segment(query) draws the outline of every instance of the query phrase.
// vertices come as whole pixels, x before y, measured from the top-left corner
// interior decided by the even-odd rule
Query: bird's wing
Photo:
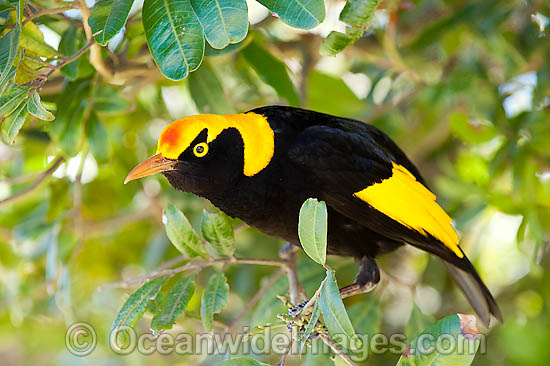
[[[302,131],[295,143],[289,150],[289,159],[313,177],[319,197],[335,210],[374,231],[393,240],[403,241],[439,256],[452,263],[460,263],[463,254],[458,245],[458,236],[451,224],[451,219],[437,203],[435,195],[426,187],[416,169],[401,150],[385,135],[377,130],[378,136],[365,129],[352,127],[343,129],[338,126],[312,126]]]
[[[502,322],[502,316],[494,299],[471,263],[458,245],[459,238],[451,223],[451,219],[437,203],[435,195],[425,186],[418,172],[402,151],[386,136],[376,129],[378,136],[357,126],[312,126],[302,131],[289,153],[289,159],[301,169],[313,177],[312,181],[316,185],[313,189],[329,206],[358,223],[379,234],[394,240],[405,242],[438,256],[443,259],[455,279],[484,323],[489,324],[491,314]]]

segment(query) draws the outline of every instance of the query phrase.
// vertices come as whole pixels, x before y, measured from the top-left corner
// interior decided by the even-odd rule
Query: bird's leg
[[[366,256],[364,256],[359,260],[360,269],[354,282],[350,285],[340,288],[339,290],[341,298],[349,297],[355,295],[372,291],[376,286],[380,280],[380,272],[377,264],[374,259]],[[312,300],[308,299],[289,308],[288,315],[294,317],[301,313],[303,308]]]
[[[341,299],[355,295],[372,291],[376,286],[380,280],[380,271],[374,259],[365,256],[359,260],[360,269],[353,284],[340,288],[340,293]],[[285,298],[283,298],[285,305],[289,308],[287,316],[282,316],[281,319],[285,320],[289,329],[293,326],[297,326],[298,332],[298,336],[304,332],[311,319],[313,298],[294,305]],[[319,320],[315,327],[315,331],[310,335],[309,339],[314,339],[321,333],[327,331]]]
[[[360,269],[358,274],[353,284],[344,287],[340,289],[340,294],[342,298],[350,297],[357,294],[369,292],[373,290],[376,286],[380,280],[380,272],[377,264],[374,259],[366,256],[365,256],[360,259]]]

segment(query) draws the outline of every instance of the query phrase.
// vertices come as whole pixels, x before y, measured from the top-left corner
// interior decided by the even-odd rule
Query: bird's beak
[[[137,165],[128,175],[125,180],[124,185],[130,181],[165,171],[174,170],[177,160],[173,160],[165,158],[160,154],[156,154]]]

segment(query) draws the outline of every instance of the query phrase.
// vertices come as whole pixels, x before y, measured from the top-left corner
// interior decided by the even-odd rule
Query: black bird
[[[374,286],[381,278],[374,258],[408,243],[441,258],[483,322],[488,326],[491,314],[502,322],[501,313],[493,297],[458,244],[459,238],[451,224],[451,219],[435,201],[435,196],[428,188],[418,170],[399,147],[385,134],[373,126],[354,120],[291,107],[269,106],[255,109],[243,114],[225,115],[204,114],[183,118],[168,125],[159,137],[157,154],[141,163],[130,172],[125,182],[156,173],[162,172],[174,188],[204,197],[230,216],[236,217],[266,233],[283,239],[299,247],[298,216],[301,205],[309,197],[326,201],[328,213],[328,254],[357,257],[360,264],[360,271],[352,287],[356,289]]]

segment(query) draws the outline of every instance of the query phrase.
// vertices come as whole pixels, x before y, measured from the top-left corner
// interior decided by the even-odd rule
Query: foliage
[[[548,364],[550,357],[546,343],[549,303],[548,244],[550,240],[550,136],[548,107],[550,99],[549,3],[544,1],[403,1],[351,0],[347,2],[312,0],[247,1],[241,0],[99,1],[0,0],[0,199],[0,335],[2,356],[14,363],[76,364],[63,342],[68,325],[81,320],[94,326],[98,334],[97,348],[88,356],[93,363],[136,364],[145,356],[117,357],[106,342],[112,327],[131,326],[141,335],[152,329],[156,335],[211,332],[213,336],[242,334],[240,326],[250,326],[249,338],[287,332],[276,314],[288,311],[275,297],[292,295],[284,260],[278,257],[279,242],[219,213],[204,200],[173,190],[161,176],[123,185],[124,177],[137,162],[154,153],[158,134],[169,121],[196,113],[234,113],[269,104],[288,104],[366,121],[385,131],[407,152],[454,221],[464,248],[497,298],[506,320],[489,331],[487,352],[478,351],[473,364]],[[353,358],[359,353],[354,344],[338,344],[336,334],[403,334],[402,350],[378,353],[369,347],[367,365],[422,364],[426,361],[402,353],[423,331],[457,335],[461,327],[457,313],[471,310],[439,262],[409,248],[381,258],[382,281],[375,292],[340,300],[336,286],[352,283],[357,267],[351,259],[326,257],[326,212],[318,201],[301,222],[301,239],[307,253],[297,253],[298,282],[315,301],[304,316],[296,344],[303,357],[290,355],[286,364],[341,364],[344,359],[333,350],[315,353],[327,334]],[[146,356],[157,364],[276,364],[282,355],[240,350]],[[450,361],[468,365],[473,357]]]

